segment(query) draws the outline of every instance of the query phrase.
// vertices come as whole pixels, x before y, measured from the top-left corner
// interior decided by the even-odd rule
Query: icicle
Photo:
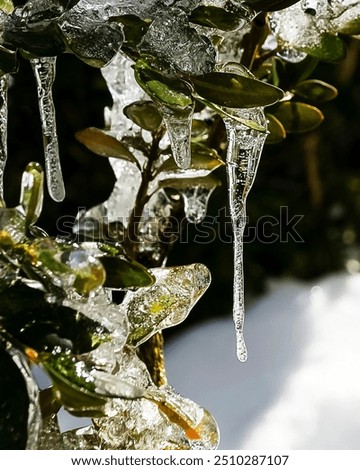
[[[228,140],[227,163],[226,161],[229,190],[229,201],[234,237],[234,270],[233,313],[237,342],[237,356],[242,363],[247,360],[247,352],[243,334],[245,310],[244,299],[243,256],[243,235],[246,223],[246,199],[254,181],[263,147],[267,134],[257,131],[231,120],[226,120],[225,124],[227,130]],[[266,120],[262,108],[255,108],[250,110],[239,110],[243,117],[251,118],[266,128]]]
[[[171,111],[163,110],[163,117],[171,144],[171,147],[174,159],[179,168],[186,169],[191,165],[191,133],[193,110],[193,107],[184,114],[175,114]]]
[[[37,84],[37,89],[39,102],[39,106],[43,135],[44,152],[45,156],[45,167],[47,178],[47,183],[49,194],[55,201],[60,202],[65,198],[65,190],[62,175],[60,163],[57,133],[56,126],[55,109],[52,94],[52,88],[55,78],[56,57],[43,57],[30,60],[32,65]]]
[[[8,109],[8,75],[3,75],[0,80],[0,207],[4,206],[3,182],[4,174],[5,167],[7,159],[7,131]]]
[[[184,210],[186,218],[188,222],[196,224],[202,222],[206,216],[207,212],[207,207],[209,199],[215,187],[207,188],[199,186],[196,186],[182,191],[182,195],[184,202]]]

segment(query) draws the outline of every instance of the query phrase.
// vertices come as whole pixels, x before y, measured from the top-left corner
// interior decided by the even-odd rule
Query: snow
[[[360,360],[360,275],[340,273],[322,279],[315,283],[306,284],[295,281],[282,282],[248,309],[245,332],[249,355],[248,361],[242,365],[236,358],[232,318],[213,320],[190,329],[168,342],[166,352],[166,365],[170,382],[177,391],[209,409],[218,421],[221,433],[220,449],[345,449],[360,449],[360,381],[358,375]]]

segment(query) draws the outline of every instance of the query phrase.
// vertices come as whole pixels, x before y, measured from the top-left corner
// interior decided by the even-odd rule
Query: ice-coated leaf
[[[170,188],[178,190],[185,190],[197,186],[201,187],[205,189],[213,189],[221,185],[221,180],[217,177],[212,174],[207,175],[209,176],[203,177],[194,177],[190,178],[186,177],[179,177],[166,179],[159,181],[159,186],[162,188]]]
[[[86,63],[94,67],[104,67],[113,59],[121,46],[123,41],[123,36],[121,28],[118,24],[105,22],[95,15],[86,17],[84,11],[78,10],[74,11],[70,10],[69,12],[62,16],[60,27],[66,41],[69,50]]]
[[[22,176],[20,200],[20,205],[25,215],[26,226],[34,224],[40,216],[42,210],[43,200],[44,172],[40,164],[36,162],[30,162],[27,166]]]
[[[225,164],[215,150],[203,144],[197,143],[192,143],[192,156],[190,168],[184,170],[179,169],[172,158],[167,159],[160,167],[156,173],[162,178],[174,178],[178,177],[183,178],[203,177]]]
[[[135,77],[138,83],[151,98],[162,105],[177,112],[183,112],[193,105],[193,101],[189,89],[182,81],[168,78],[158,72],[149,66],[144,60],[140,59],[135,63]]]
[[[0,47],[0,74],[15,73],[17,72],[19,67],[19,63],[17,57],[17,53],[14,51],[12,51],[1,46]]]
[[[274,115],[270,114],[266,114],[266,118],[268,122],[268,131],[269,133],[265,142],[265,143],[270,144],[275,144],[283,141],[286,137],[286,132],[284,127],[280,121]]]
[[[211,279],[209,270],[203,264],[191,264],[193,265],[153,269],[152,272],[157,280],[153,286],[143,288],[136,291],[127,293],[121,306],[123,310],[127,312],[130,324],[130,331],[128,340],[130,344],[137,346],[145,341],[154,334],[161,330],[175,325],[183,321],[187,316],[194,305],[204,293],[210,284]]]
[[[247,4],[257,11],[276,11],[287,8],[296,3],[300,1],[301,0],[246,0],[244,4]]]
[[[124,256],[102,256],[100,259],[106,271],[106,279],[104,285],[104,287],[116,289],[135,288],[150,286],[154,283],[155,279],[151,272],[139,263],[133,260],[125,258]]]
[[[278,88],[258,80],[232,73],[224,72],[213,72],[201,76],[191,77],[196,93],[207,100],[220,106],[224,106],[230,108],[251,108],[261,106],[267,106],[273,104],[282,99],[284,95],[282,90]]]
[[[119,141],[114,137],[102,130],[92,127],[80,131],[78,131],[75,135],[78,141],[85,145],[90,151],[100,156],[116,158],[122,159],[133,163],[139,168],[139,163],[135,157],[122,142]]]
[[[76,354],[89,351],[97,347],[100,343],[109,340],[109,331],[97,322],[91,320],[81,313],[71,308],[47,302],[44,292],[27,286],[23,284],[18,284],[0,292],[1,324],[12,337],[25,347],[30,347],[37,351],[57,352],[62,351],[67,352],[71,351]]]
[[[126,117],[130,119],[136,124],[140,127],[151,132],[159,128],[162,122],[162,117],[155,104],[151,101],[137,101],[125,107],[123,111]]]
[[[212,109],[222,117],[230,119],[235,122],[242,124],[252,129],[256,130],[260,132],[266,132],[266,127],[261,125],[253,119],[243,117],[241,114],[235,111],[240,108],[234,108],[235,112],[231,112],[230,108],[225,108],[215,104],[207,100],[196,94],[193,94],[195,98],[207,106]]]
[[[275,116],[283,125],[287,133],[300,133],[309,131],[314,129],[320,125],[324,119],[322,112],[317,108],[306,103],[290,101],[281,103],[278,106],[273,112]]]
[[[64,40],[58,27],[55,23],[51,23],[46,27],[38,31],[29,30],[23,22],[20,16],[13,15],[8,20],[5,28],[3,34],[2,42],[4,46],[13,49],[18,48],[37,57],[46,57],[55,56],[65,51],[66,48]]]
[[[16,209],[10,208],[0,208],[0,247],[5,249],[10,248],[15,244],[23,242],[25,239],[26,223],[24,215]]]
[[[219,431],[216,422],[209,412],[190,400],[181,396],[177,393],[169,386],[165,386],[159,390],[153,391],[149,391],[146,396],[147,399],[155,403],[158,407],[160,412],[164,414],[170,422],[180,427],[184,432],[189,445],[191,449],[216,449],[219,442]]]
[[[14,8],[13,4],[11,0],[0,0],[0,10],[1,10],[5,13],[9,14],[12,12]]]
[[[77,361],[75,357],[64,354],[58,354],[56,355],[47,355],[41,358],[42,365],[51,378],[53,383],[55,396],[66,408],[74,414],[88,416],[99,416],[103,415],[107,398],[96,393],[95,388],[94,379],[90,377],[89,373],[83,361]]]
[[[15,450],[32,449],[36,448],[37,440],[40,427],[41,416],[40,411],[37,386],[32,376],[25,358],[22,353],[10,345],[9,342],[0,338],[0,374],[1,378],[0,397],[0,450]]]
[[[296,84],[293,90],[294,93],[304,99],[318,103],[323,103],[335,99],[338,95],[337,89],[333,86],[327,83],[320,80],[314,79],[306,80]]]
[[[219,7],[210,5],[201,5],[191,12],[189,16],[189,21],[199,25],[214,28],[225,31],[231,31],[236,29],[243,24],[243,17],[241,14],[237,14],[237,12],[231,12]]]
[[[343,39],[338,36],[329,33],[325,33],[320,37],[319,41],[314,42],[314,44],[307,46],[300,47],[302,50],[308,54],[322,61],[329,62],[337,62],[342,60],[346,58],[347,52],[347,48],[346,44]]]

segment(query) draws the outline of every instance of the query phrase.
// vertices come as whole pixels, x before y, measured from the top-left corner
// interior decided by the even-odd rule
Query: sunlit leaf
[[[106,271],[106,279],[104,287],[119,289],[144,287],[152,285],[155,280],[154,276],[145,267],[133,260],[127,259],[125,257],[115,256],[102,256],[100,259]]]
[[[170,188],[180,190],[191,188],[195,186],[199,186],[204,188],[209,189],[215,188],[221,186],[221,180],[217,177],[212,174],[205,177],[183,178],[176,177],[178,178],[172,178],[161,180],[158,185],[163,188]]]
[[[233,30],[237,28],[241,25],[244,20],[241,14],[236,14],[236,12],[230,12],[225,10],[225,9],[214,6],[207,6],[203,5],[198,7],[192,11],[189,17],[189,21],[200,25],[209,27],[214,28],[225,31],[229,31]]]
[[[123,109],[123,113],[136,124],[140,127],[151,132],[159,128],[162,122],[162,117],[157,108],[155,104],[151,101],[137,101],[127,106]]]
[[[5,13],[9,14],[13,12],[14,6],[11,0],[0,0],[0,10],[1,10]]]
[[[284,127],[280,121],[274,116],[271,114],[266,114],[266,118],[268,121],[268,127],[269,135],[267,136],[266,143],[269,144],[273,144],[278,143],[282,141],[286,138],[286,132]]]
[[[193,265],[154,269],[152,271],[156,278],[155,285],[141,289],[134,292],[128,292],[125,297],[122,306],[127,313],[130,324],[130,332],[128,340],[132,345],[137,346],[145,341],[154,334],[162,329],[176,325],[185,319],[194,305],[207,289],[210,283],[210,274],[208,270],[204,265],[198,264],[191,264]]]
[[[20,201],[20,205],[25,215],[26,226],[32,225],[37,221],[41,214],[43,202],[43,196],[44,174],[43,170],[40,164],[36,162],[30,162],[27,166],[22,176]]]
[[[134,155],[130,152],[126,146],[115,138],[104,131],[93,127],[77,132],[75,135],[78,141],[85,145],[89,150],[100,156],[116,158],[122,159],[133,163],[139,168],[139,164]]]
[[[197,144],[192,144],[192,159],[190,167],[188,169],[184,170],[179,169],[175,162],[172,158],[167,159],[160,167],[157,172],[157,174],[164,174],[181,175],[186,178],[188,174],[189,178],[193,177],[194,172],[198,172],[203,171],[207,173],[211,172],[223,165],[224,163],[218,154],[214,149],[210,148],[203,144],[195,143]]]
[[[308,80],[298,83],[295,87],[293,91],[294,93],[304,99],[318,103],[326,102],[332,100],[336,98],[338,94],[337,89],[333,86],[320,80],[312,79],[314,80]]]
[[[69,411],[79,416],[102,416],[104,413],[104,407],[106,403],[106,397],[100,395],[95,392],[96,387],[93,379],[90,375],[83,361],[78,361],[75,357],[64,354],[58,354],[56,355],[43,355],[41,358],[41,364],[52,379],[54,388],[55,396]]]
[[[154,69],[149,66],[143,59],[136,61],[135,68],[135,78],[138,83],[148,94],[153,100],[177,112],[184,112],[192,106],[193,102],[189,89],[181,80],[175,80],[164,76]]]
[[[258,123],[254,120],[243,118],[236,113],[232,113],[228,110],[207,100],[196,94],[193,94],[195,98],[207,106],[212,109],[221,116],[232,119],[234,122],[238,122],[248,127],[261,132],[266,132],[266,128]]]
[[[322,61],[329,62],[337,62],[342,60],[346,58],[347,52],[347,47],[345,42],[339,37],[331,34],[326,33],[321,36],[319,41],[315,41],[313,45],[301,48],[303,51],[316,58]]]
[[[233,108],[250,108],[260,106],[265,106],[273,104],[280,100],[284,96],[283,91],[278,88],[258,80],[239,75],[233,73],[221,72],[212,72],[204,75],[192,77],[194,88],[197,94],[209,101],[218,105]]]
[[[304,103],[291,101],[280,103],[279,105],[273,113],[278,120],[282,123],[287,133],[300,133],[312,130],[319,126],[323,122],[324,117],[321,111],[315,107]]]

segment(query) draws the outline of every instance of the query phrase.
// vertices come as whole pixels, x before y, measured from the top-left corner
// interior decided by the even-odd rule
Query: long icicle
[[[247,351],[243,335],[245,314],[243,263],[243,236],[246,223],[246,200],[255,178],[263,147],[267,133],[257,131],[231,120],[225,120],[228,138],[227,162],[226,162],[228,181],[230,213],[232,222],[234,241],[234,275],[233,298],[233,315],[236,334],[238,359],[243,363],[247,358]],[[262,108],[254,108],[245,112],[250,117],[266,128],[266,120]]]
[[[31,62],[37,85],[40,115],[42,127],[45,162],[45,166],[48,190],[50,195],[55,201],[60,202],[65,198],[65,191],[60,162],[58,140],[56,126],[55,108],[52,93],[52,89],[55,78],[56,68],[56,57],[43,57],[30,60]]]
[[[7,159],[7,136],[8,114],[8,85],[9,79],[8,75],[3,75],[0,80],[0,207],[4,206],[4,190],[3,186],[4,176],[4,172]]]

